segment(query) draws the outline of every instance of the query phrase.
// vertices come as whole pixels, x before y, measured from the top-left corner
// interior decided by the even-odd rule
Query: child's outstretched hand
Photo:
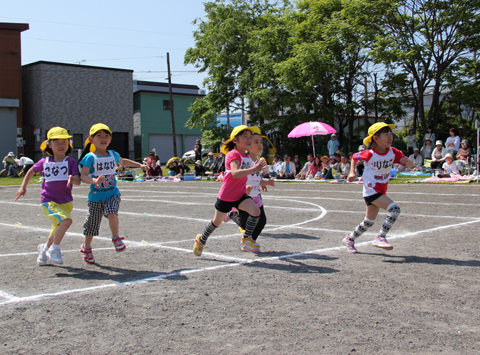
[[[402,157],[404,158],[400,159],[399,163],[408,167],[411,168],[413,167],[413,162],[406,157]]]
[[[248,185],[247,184],[246,189],[247,194],[250,194],[252,189],[254,188],[250,185]]]
[[[356,180],[356,176],[355,173],[349,173],[347,180],[350,182],[354,182]]]
[[[15,193],[14,201],[17,201],[18,199],[26,194],[26,188],[20,187],[16,194]]]
[[[141,165],[140,167],[143,171],[147,171],[148,169],[148,165]]]

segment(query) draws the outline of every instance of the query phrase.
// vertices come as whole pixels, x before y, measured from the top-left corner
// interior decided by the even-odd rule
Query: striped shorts
[[[99,232],[100,224],[103,216],[107,217],[110,214],[114,214],[118,215],[119,206],[121,201],[120,194],[112,197],[106,201],[99,201],[95,202],[89,201],[87,203],[88,207],[88,211],[86,219],[83,226],[83,234],[86,236],[98,236]]]

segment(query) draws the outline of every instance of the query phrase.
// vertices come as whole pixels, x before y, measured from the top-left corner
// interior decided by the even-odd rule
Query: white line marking
[[[12,295],[7,293],[0,290],[0,297],[6,298],[7,299],[11,301],[13,301],[17,299],[18,297]]]
[[[171,277],[186,275],[194,273],[221,269],[224,268],[244,265],[253,263],[299,257],[309,254],[316,254],[340,250],[346,248],[343,246],[336,246],[338,247],[323,248],[310,251],[290,254],[279,256],[255,259],[242,262],[221,265],[210,267],[200,268],[189,270],[179,271],[168,274],[163,274],[156,276],[142,279],[111,284],[106,284],[90,287],[64,291],[53,293],[42,294],[25,297],[17,297],[4,293],[6,295],[11,296],[8,300],[0,303],[0,306],[8,304],[30,301],[34,301],[49,297],[54,297],[68,294],[92,291],[107,288],[128,285],[132,285],[138,283],[150,282],[165,279]],[[395,237],[396,239],[405,238],[433,231],[445,229],[480,222],[480,221],[471,221],[445,226],[437,227],[420,231],[408,233]],[[373,241],[366,241],[368,242],[356,243],[357,247],[369,244]]]

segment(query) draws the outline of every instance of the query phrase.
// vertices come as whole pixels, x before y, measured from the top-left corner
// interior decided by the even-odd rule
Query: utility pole
[[[169,95],[169,106],[171,113],[171,124],[172,128],[173,146],[173,152],[175,157],[177,157],[176,135],[175,127],[174,108],[173,96],[172,91],[171,76],[170,65],[169,54],[167,51],[167,65],[168,73]]]

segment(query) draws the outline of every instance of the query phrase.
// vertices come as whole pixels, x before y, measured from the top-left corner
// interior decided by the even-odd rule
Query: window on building
[[[83,134],[73,134],[73,149],[83,149]]]
[[[170,100],[163,100],[163,109],[166,110],[170,110]]]

